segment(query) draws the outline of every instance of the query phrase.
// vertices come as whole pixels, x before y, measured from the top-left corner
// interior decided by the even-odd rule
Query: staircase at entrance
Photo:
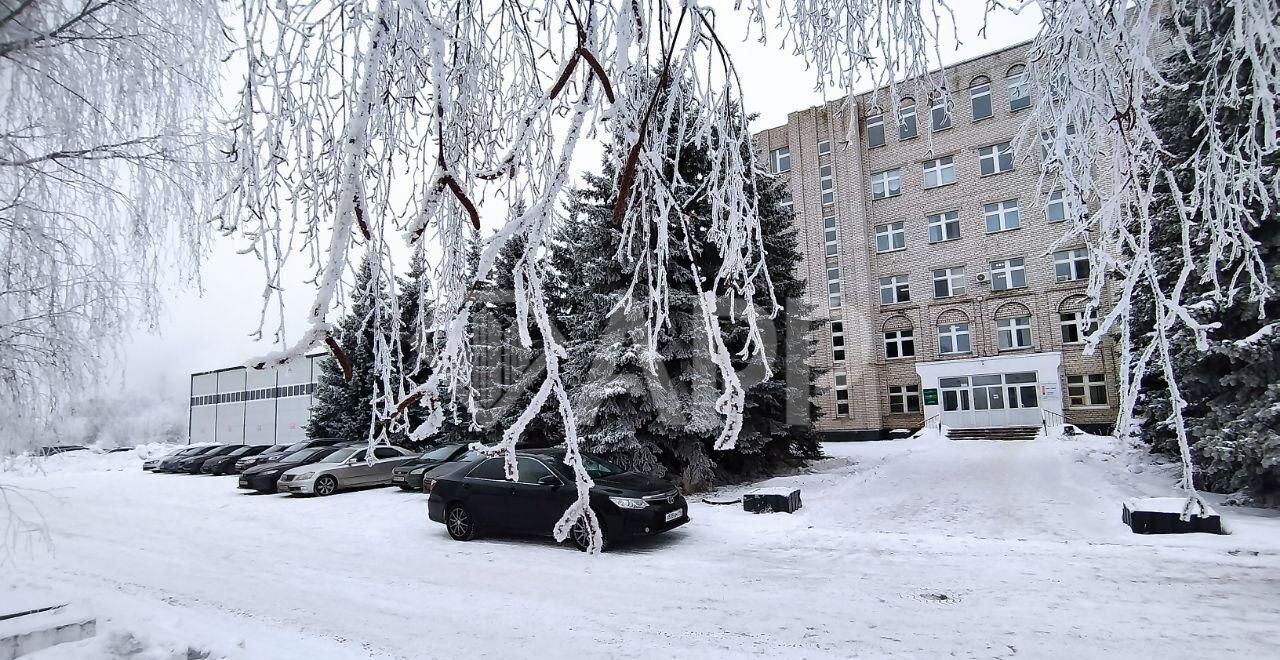
[[[1032,426],[1011,426],[1009,427],[974,428],[948,428],[946,436],[952,440],[1013,440],[1022,441],[1034,439],[1040,431],[1040,427]]]

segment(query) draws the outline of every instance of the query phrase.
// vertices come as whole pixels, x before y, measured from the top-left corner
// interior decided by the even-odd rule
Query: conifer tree
[[[1218,321],[1221,325],[1210,333],[1209,351],[1198,349],[1191,333],[1182,328],[1172,340],[1171,351],[1181,393],[1187,404],[1184,412],[1200,487],[1221,492],[1249,491],[1270,496],[1280,492],[1280,360],[1280,330],[1274,317],[1280,309],[1280,293],[1274,287],[1260,299],[1249,299],[1245,281],[1235,273],[1216,273],[1221,280],[1240,283],[1229,287],[1234,299],[1224,300],[1213,297],[1211,285],[1195,277],[1186,283],[1188,310],[1202,322]],[[1222,0],[1207,0],[1203,8],[1209,20],[1191,42],[1194,59],[1179,51],[1166,64],[1167,75],[1184,88],[1171,88],[1158,99],[1154,122],[1171,162],[1187,163],[1207,139],[1233,145],[1253,130],[1248,107],[1214,109],[1209,116],[1200,101],[1206,79],[1223,74],[1236,64],[1208,57],[1212,41],[1224,38],[1232,30],[1233,5]],[[1177,453],[1176,437],[1166,421],[1172,412],[1168,389],[1158,373],[1144,379],[1144,395],[1137,406],[1141,435],[1158,451]],[[1170,288],[1177,282],[1183,223],[1175,198],[1165,189],[1153,210],[1161,220],[1152,239],[1152,257],[1162,272],[1162,284]],[[1269,205],[1257,204],[1252,209],[1257,224],[1249,230],[1274,286],[1280,279],[1280,191],[1272,184]],[[1136,301],[1135,316],[1142,315],[1133,332],[1137,337],[1154,330],[1154,309],[1149,296]],[[1194,184],[1194,173],[1185,165],[1175,172],[1177,183],[1184,191]],[[1245,89],[1254,73],[1247,61],[1240,63],[1239,82]],[[1280,160],[1273,154],[1267,163],[1273,183],[1280,174]],[[1192,250],[1208,250],[1208,245],[1193,235]],[[1204,220],[1197,213],[1191,219],[1193,228]]]

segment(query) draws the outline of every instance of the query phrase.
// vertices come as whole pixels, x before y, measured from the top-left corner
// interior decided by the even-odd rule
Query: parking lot
[[[248,494],[235,488],[235,478],[141,473],[136,457],[105,458],[91,468],[6,477],[6,483],[36,490],[54,551],[22,550],[0,580],[2,589],[46,589],[94,604],[105,628],[183,641],[231,658],[345,658],[510,657],[516,648],[540,657],[668,658],[782,657],[1260,657],[1271,652],[1280,588],[1280,546],[1275,519],[1248,520],[1234,536],[1156,539],[1131,536],[1119,522],[1118,497],[1104,466],[1083,463],[1048,443],[937,445],[904,442],[830,445],[833,456],[808,473],[776,480],[803,488],[805,507],[796,514],[751,515],[737,508],[691,503],[689,524],[658,537],[626,544],[595,558],[547,541],[498,538],[453,542],[442,525],[427,521],[425,495],[391,488],[352,491],[324,498]]]

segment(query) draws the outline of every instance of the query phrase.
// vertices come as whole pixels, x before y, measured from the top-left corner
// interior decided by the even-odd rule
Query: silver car
[[[278,492],[326,496],[343,489],[391,484],[392,471],[395,467],[413,459],[418,455],[402,448],[391,446],[379,446],[373,449],[373,458],[369,460],[367,446],[342,448],[318,462],[289,469],[280,476],[277,487]]]

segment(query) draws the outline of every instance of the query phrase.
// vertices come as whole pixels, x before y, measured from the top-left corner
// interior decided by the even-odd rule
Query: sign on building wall
[[[922,391],[923,401],[924,405],[938,405],[938,390],[935,388],[927,388]]]

